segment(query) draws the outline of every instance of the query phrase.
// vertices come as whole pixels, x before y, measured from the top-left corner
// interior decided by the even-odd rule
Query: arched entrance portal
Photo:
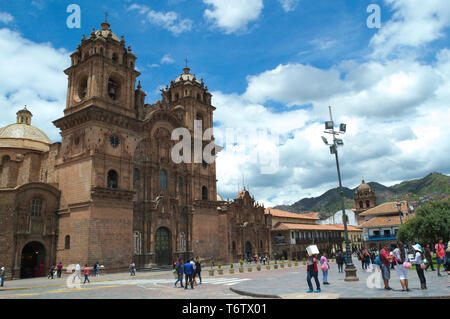
[[[31,242],[24,246],[22,251],[21,258],[21,272],[20,277],[23,278],[42,277],[45,273],[45,248],[41,243],[37,242]]]
[[[252,258],[252,246],[250,242],[248,240],[245,245],[245,249],[246,257],[248,258]]]
[[[155,261],[157,265],[167,265],[171,264],[171,256],[170,237],[170,233],[167,228],[161,227],[156,231],[155,238]]]

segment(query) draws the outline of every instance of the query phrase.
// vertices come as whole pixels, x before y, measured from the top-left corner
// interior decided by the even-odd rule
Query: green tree
[[[448,240],[450,236],[450,199],[442,202],[430,202],[418,208],[413,218],[408,219],[405,223],[401,225],[398,231],[398,239],[404,242],[413,242],[417,239],[422,243],[426,243],[435,242],[439,239]]]

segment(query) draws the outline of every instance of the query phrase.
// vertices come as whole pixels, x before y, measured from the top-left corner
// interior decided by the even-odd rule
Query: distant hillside
[[[374,192],[377,198],[377,205],[390,201],[407,199],[408,200],[417,200],[438,199],[450,194],[450,177],[439,173],[432,173],[422,178],[409,181],[405,181],[392,187],[388,187],[376,182],[370,182],[368,183]],[[333,212],[338,211],[341,207],[339,189],[334,187],[318,197],[305,198],[298,201],[291,205],[280,205],[273,208],[299,213],[306,212],[320,212],[322,216],[326,216]],[[351,189],[343,187],[346,208],[354,208],[354,193],[357,188]]]

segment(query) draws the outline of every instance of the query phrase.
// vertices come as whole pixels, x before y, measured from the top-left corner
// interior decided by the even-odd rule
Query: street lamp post
[[[330,152],[335,155],[336,164],[339,184],[339,189],[341,200],[342,214],[343,218],[345,238],[346,248],[347,261],[345,269],[345,281],[359,281],[356,272],[356,268],[352,261],[349,238],[348,239],[347,219],[345,211],[345,206],[344,195],[342,187],[341,177],[338,156],[338,146],[343,146],[343,140],[335,137],[337,135],[346,133],[346,124],[340,124],[339,132],[334,130],[334,126],[332,118],[331,107],[329,105],[330,121],[325,122],[325,126],[326,130],[325,133],[333,135],[333,142],[330,147]],[[326,145],[329,145],[327,140],[324,136],[322,139]]]

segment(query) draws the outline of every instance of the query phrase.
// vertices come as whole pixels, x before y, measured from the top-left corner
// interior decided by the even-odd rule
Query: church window
[[[2,164],[4,164],[10,160],[10,156],[8,155],[4,155],[6,156],[3,156],[2,160]]]
[[[134,180],[135,182],[140,180],[140,170],[138,168],[134,168]]]
[[[202,200],[208,200],[208,191],[206,186],[203,186],[202,189]]]
[[[360,208],[363,208],[363,203],[361,200],[359,203]]]
[[[236,243],[234,240],[232,243],[232,250],[236,250]]]
[[[175,95],[175,100],[176,102],[179,98],[179,94],[177,92]]]
[[[70,237],[71,236],[67,235],[65,237],[65,249],[70,249]]]
[[[118,56],[115,52],[114,54],[113,52],[112,57],[113,62],[118,62]]]
[[[111,78],[108,81],[108,96],[113,100],[117,100],[119,97],[119,87],[120,89],[119,83]]]
[[[366,200],[366,207],[369,208],[370,207],[370,203],[369,200]]]
[[[134,66],[133,62],[130,62],[130,68],[132,68],[133,70]]]
[[[41,199],[32,199],[31,212],[31,216],[41,216],[42,204],[42,203]]]
[[[200,101],[201,101],[201,95],[199,94],[197,94],[197,100]]]
[[[180,193],[182,190],[183,184],[183,180],[180,176],[178,179],[178,185]]]
[[[120,144],[120,140],[118,136],[114,134],[110,136],[110,144],[115,148]]]
[[[108,188],[112,188],[114,189],[118,188],[118,175],[116,171],[112,170],[111,169],[108,173],[107,178],[107,186]]]
[[[160,170],[160,188],[162,189],[166,189],[167,187],[167,172],[163,169],[164,170]]]
[[[260,240],[260,248],[263,249],[263,242],[264,241]]]
[[[205,160],[202,160],[202,166],[203,168],[207,168],[208,164]]]
[[[137,231],[135,231],[133,235],[134,249],[134,254],[136,255],[140,255],[142,251],[142,246],[141,233]]]
[[[87,77],[84,77],[80,82],[78,94],[80,99],[84,99],[86,97],[87,93],[87,81],[88,81]]]

